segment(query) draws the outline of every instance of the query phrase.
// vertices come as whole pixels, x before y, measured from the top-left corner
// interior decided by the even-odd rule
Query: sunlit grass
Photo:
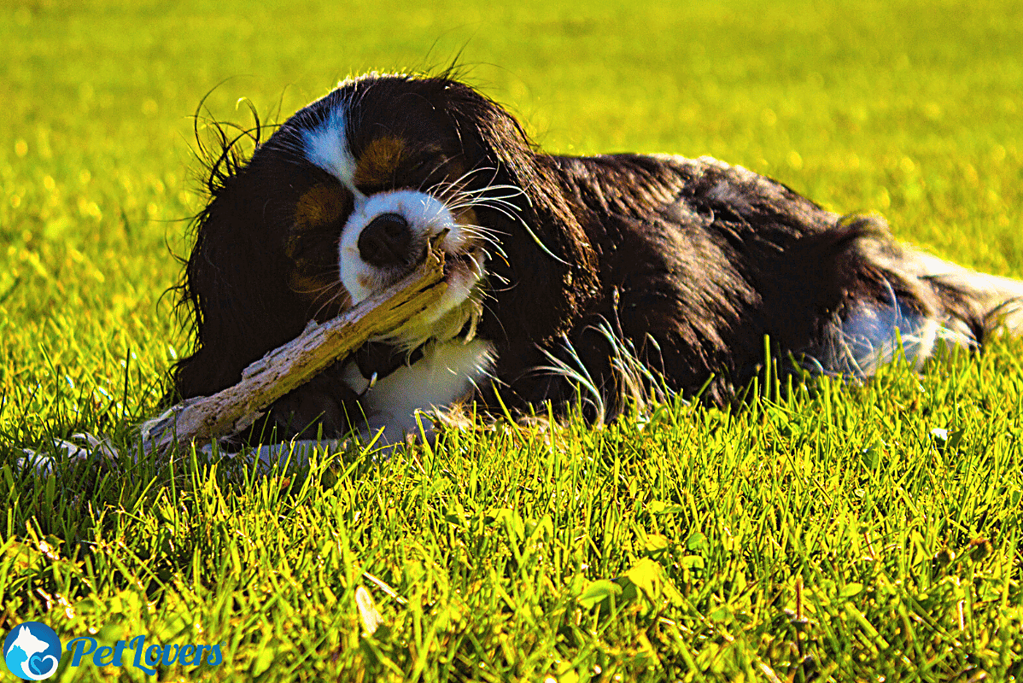
[[[541,145],[560,152],[642,151],[711,154],[777,178],[838,211],[882,211],[898,235],[955,260],[1002,274],[1023,276],[1023,138],[1023,7],[1012,3],[699,3],[509,3],[506,7],[453,1],[420,6],[304,4],[54,2],[0,7],[0,502],[0,635],[22,620],[45,620],[66,640],[90,632],[107,644],[142,633],[155,643],[223,642],[227,660],[214,668],[172,667],[160,677],[286,680],[573,680],[692,679],[836,680],[1018,678],[1023,674],[1021,567],[1023,344],[1000,339],[984,355],[934,363],[921,377],[899,366],[861,387],[828,380],[728,414],[675,402],[594,430],[577,421],[532,430],[506,425],[443,433],[435,448],[416,448],[386,461],[352,451],[300,471],[257,478],[242,465],[183,453],[172,463],[126,457],[115,468],[64,465],[51,477],[33,477],[14,466],[22,447],[51,450],[50,439],[86,430],[130,446],[132,425],[154,413],[171,363],[191,343],[164,292],[176,282],[188,243],[187,218],[200,208],[191,116],[204,96],[217,118],[245,119],[244,96],[268,119],[277,121],[351,72],[446,66],[460,50],[466,78],[521,115]],[[88,664],[74,672],[80,678],[148,678],[135,668],[100,669]]]

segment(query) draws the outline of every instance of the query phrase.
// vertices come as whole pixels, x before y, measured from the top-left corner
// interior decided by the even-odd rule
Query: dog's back
[[[702,389],[710,400],[723,401],[754,376],[768,352],[784,364],[791,360],[811,372],[863,377],[900,354],[919,364],[942,346],[978,347],[995,329],[1018,330],[1022,324],[1023,282],[974,272],[894,241],[882,219],[874,216],[843,216],[827,211],[772,179],[708,158],[693,160],[674,156],[615,155],[589,158],[556,158],[563,182],[589,239],[599,253],[603,298],[574,328],[571,346],[591,372],[604,366],[610,378],[608,339],[598,321],[614,321],[613,330],[674,390],[692,394]],[[712,373],[719,379],[704,387]]]

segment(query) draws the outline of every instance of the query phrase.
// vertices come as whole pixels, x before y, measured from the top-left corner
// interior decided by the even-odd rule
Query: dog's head
[[[411,348],[428,341],[478,333],[498,342],[509,335],[537,342],[558,331],[585,287],[593,258],[579,222],[566,201],[551,158],[535,153],[521,127],[506,111],[471,88],[449,79],[373,75],[348,81],[291,117],[244,163],[214,165],[210,201],[197,221],[196,243],[185,270],[184,299],[195,312],[197,351],[176,366],[176,388],[183,397],[212,393],[237,381],[244,366],[298,334],[310,319],[328,319],[405,275],[417,265],[432,240],[446,253],[447,292],[439,303],[399,329],[396,342]],[[219,159],[230,160],[230,143]]]

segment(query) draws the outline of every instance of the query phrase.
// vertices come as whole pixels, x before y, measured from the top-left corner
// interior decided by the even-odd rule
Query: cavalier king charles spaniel
[[[209,395],[239,381],[244,367],[298,335],[311,320],[327,320],[413,271],[432,241],[445,252],[447,290],[440,302],[386,338],[374,340],[271,407],[256,439],[337,438],[353,429],[394,442],[419,429],[416,412],[443,409],[466,400],[495,412],[561,411],[579,398],[579,378],[597,395],[590,418],[607,420],[623,411],[635,382],[627,368],[642,367],[641,378],[669,391],[722,404],[740,395],[771,357],[781,368],[862,378],[898,354],[920,363],[941,346],[978,346],[999,323],[1018,324],[1015,302],[1023,293],[1021,282],[970,271],[893,242],[880,218],[838,216],[767,177],[709,158],[629,154],[577,157],[542,154],[510,113],[472,88],[450,78],[372,74],[349,80],[295,114],[243,160],[226,137],[209,176],[209,202],[196,221],[196,238],[182,284],[183,302],[195,313],[196,349],[174,367],[176,398]]]

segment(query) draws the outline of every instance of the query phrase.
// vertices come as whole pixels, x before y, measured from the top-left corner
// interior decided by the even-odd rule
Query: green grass
[[[149,643],[223,643],[223,664],[162,668],[159,679],[362,680],[978,680],[1023,678],[1023,343],[999,340],[983,355],[933,363],[922,377],[896,366],[862,387],[827,381],[731,414],[679,404],[657,406],[600,430],[570,422],[544,430],[509,426],[445,432],[435,448],[415,448],[383,463],[351,451],[301,471],[259,478],[237,463],[125,461],[110,471],[69,463],[50,477],[30,477],[13,466],[21,447],[48,449],[47,440],[85,429],[127,446],[133,424],[154,413],[170,362],[190,347],[164,291],[175,283],[188,242],[186,218],[199,208],[190,116],[204,95],[219,118],[245,118],[242,96],[271,118],[281,118],[352,72],[445,66],[460,50],[469,80],[518,113],[545,148],[562,152],[635,151],[710,154],[773,176],[839,211],[884,212],[898,236],[967,265],[1023,277],[1023,6],[1015,2],[722,2],[706,3],[516,2],[501,6],[454,0],[413,7],[397,3],[193,3],[13,0],[0,9],[0,636],[27,619],[50,623],[64,640],[92,633],[103,645],[145,634]],[[65,678],[153,680],[132,666],[66,668]]]

